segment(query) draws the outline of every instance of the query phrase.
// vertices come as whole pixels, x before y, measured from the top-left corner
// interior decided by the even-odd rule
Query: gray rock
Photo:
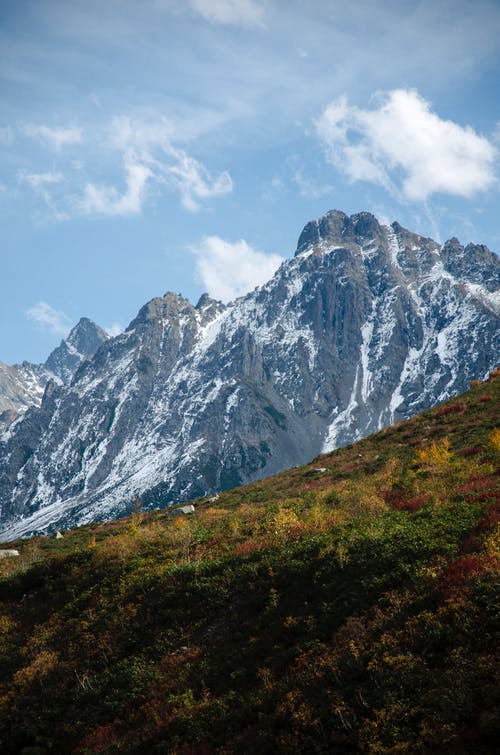
[[[185,515],[194,514],[195,512],[195,507],[192,505],[184,505],[186,506],[177,507],[170,512],[173,515]]]

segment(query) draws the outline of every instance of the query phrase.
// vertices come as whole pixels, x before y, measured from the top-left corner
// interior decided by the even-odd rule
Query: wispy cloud
[[[205,201],[233,192],[233,182],[227,170],[214,174],[202,163],[178,145],[178,130],[167,118],[158,117],[145,121],[118,115],[92,131],[84,152],[76,160],[74,154],[66,162],[63,154],[58,156],[58,164],[63,166],[64,173],[59,170],[32,172],[24,169],[18,172],[19,181],[27,185],[42,198],[50,210],[52,219],[65,220],[76,214],[114,217],[140,215],[148,198],[154,193],[167,189],[177,194],[184,208],[192,212],[197,212]],[[53,141],[54,146],[78,142],[83,131],[78,128],[55,131],[42,126],[28,127],[29,134]],[[95,181],[89,172],[97,160],[109,174],[117,175],[117,168],[123,170],[123,183],[121,188],[116,181]]]
[[[191,251],[196,255],[196,270],[199,277],[209,294],[214,298],[227,302],[245,294],[256,287],[263,284],[271,277],[284,259],[277,254],[268,254],[255,250],[243,240],[232,243],[217,236],[209,236],[202,239],[198,245],[191,247]]]
[[[63,128],[54,128],[40,124],[23,124],[22,129],[23,133],[28,136],[42,141],[57,151],[60,151],[64,146],[76,144],[80,144],[83,140],[83,130],[79,127],[74,126]]]
[[[23,170],[18,173],[19,182],[28,184],[35,193],[42,198],[51,215],[55,220],[62,221],[68,219],[68,214],[57,207],[52,194],[53,189],[65,181],[64,175],[58,171],[51,171],[43,173],[31,173]]]
[[[45,301],[40,301],[26,311],[25,314],[27,318],[33,321],[43,328],[50,330],[53,334],[66,335],[71,327],[71,320],[64,312],[57,310],[52,307]]]
[[[235,26],[252,27],[263,27],[264,9],[262,4],[253,0],[189,0],[189,4],[194,11],[208,21],[219,24]]]
[[[0,146],[7,147],[11,145],[13,141],[13,132],[11,126],[2,126],[0,129]]]
[[[314,178],[306,176],[301,169],[296,169],[292,177],[292,181],[299,189],[301,197],[311,199],[318,199],[324,196],[333,194],[334,189],[333,185],[328,184],[322,184],[316,181]]]
[[[167,185],[179,193],[183,207],[190,211],[197,211],[205,200],[232,192],[233,182],[228,172],[224,171],[214,177],[202,163],[172,143],[173,128],[166,118],[153,123],[144,123],[124,117],[113,118],[110,130],[109,144],[111,149],[121,152],[125,173],[126,190],[122,193],[115,187],[87,183],[83,196],[77,202],[77,207],[86,214],[117,215],[140,214],[148,194],[148,184]]]
[[[24,171],[19,171],[19,178],[30,185],[35,190],[43,189],[45,186],[62,182],[64,178],[63,174],[59,172],[31,173]]]
[[[369,181],[383,186],[390,191],[412,201],[425,201],[431,194],[440,192],[469,198],[479,191],[489,189],[495,182],[494,165],[497,153],[494,144],[468,126],[463,127],[451,121],[442,119],[431,110],[430,104],[415,91],[399,89],[386,94],[377,108],[368,111],[350,105],[345,97],[338,98],[326,108],[316,123],[317,132],[326,149],[328,160],[353,181]]]

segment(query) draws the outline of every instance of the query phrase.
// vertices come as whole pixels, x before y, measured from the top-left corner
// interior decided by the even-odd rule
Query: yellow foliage
[[[177,516],[166,530],[165,534],[167,541],[174,547],[180,549],[186,561],[190,561],[190,550],[193,539],[193,533],[191,524],[184,516]]]
[[[58,656],[55,652],[47,650],[42,650],[29,665],[16,672],[13,678],[14,684],[19,687],[29,686],[37,681],[42,685],[43,680],[57,664],[58,660]]]
[[[272,534],[275,540],[281,544],[283,544],[289,539],[298,535],[303,527],[295,512],[290,510],[281,508],[273,518],[272,523]]]
[[[330,500],[333,500],[340,509],[352,515],[375,514],[382,513],[389,508],[377,490],[373,482],[370,483],[365,480],[361,481],[344,480],[337,484],[330,492]]]
[[[15,628],[16,624],[11,618],[3,614],[0,618],[0,637],[4,637],[6,635]]]
[[[498,453],[500,452],[500,428],[494,428],[489,436],[489,445],[492,450]]]
[[[433,441],[430,446],[417,451],[416,456],[418,463],[427,468],[435,470],[444,469],[449,465],[453,458],[450,449],[450,443],[448,438],[444,438],[440,441],[436,442]]]
[[[500,560],[500,523],[488,536],[485,540],[484,547],[487,555]]]

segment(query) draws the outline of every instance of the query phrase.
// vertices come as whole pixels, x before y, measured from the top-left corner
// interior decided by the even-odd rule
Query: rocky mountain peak
[[[104,342],[109,339],[109,335],[101,328],[88,318],[82,317],[70,332],[67,338],[62,340],[60,344],[49,356],[44,365],[51,375],[64,383],[69,381],[82,361],[86,358],[92,356]]]
[[[66,343],[76,349],[78,353],[84,356],[89,356],[95,353],[95,352],[103,342],[109,338],[109,335],[93,321],[86,317],[82,317],[72,329],[66,339]]]
[[[154,298],[145,304],[139,311],[137,315],[126,329],[128,331],[133,330],[139,327],[141,329],[145,327],[151,322],[169,320],[178,318],[182,314],[187,314],[194,316],[194,307],[187,299],[176,293],[168,292],[163,296]]]
[[[308,222],[299,237],[296,254],[299,255],[312,247],[348,245],[352,243],[361,244],[369,240],[383,240],[383,229],[377,219],[370,212],[362,212],[349,216],[342,211],[332,210],[317,220]]]

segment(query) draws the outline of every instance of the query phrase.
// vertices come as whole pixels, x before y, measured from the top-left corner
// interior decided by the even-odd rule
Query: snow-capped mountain
[[[31,406],[40,406],[47,383],[51,380],[61,383],[68,383],[82,360],[92,356],[103,341],[109,337],[106,332],[86,317],[82,317],[69,334],[49,356],[44,364],[34,364],[26,361],[21,364],[9,365],[0,362],[0,431],[6,427],[21,413]]]
[[[146,303],[124,333],[103,343],[92,358],[83,361],[68,386],[49,383],[40,408],[31,408],[2,435],[0,445],[0,502],[2,507],[3,539],[47,528],[67,526],[123,514],[139,496],[145,507],[163,505],[208,494],[308,461],[318,453],[348,443],[467,389],[472,378],[484,378],[500,359],[499,259],[483,245],[462,247],[455,238],[442,245],[407,231],[396,223],[384,227],[369,212],[350,216],[334,210],[303,229],[294,258],[285,261],[269,282],[226,306],[204,295],[196,306],[173,292]]]

